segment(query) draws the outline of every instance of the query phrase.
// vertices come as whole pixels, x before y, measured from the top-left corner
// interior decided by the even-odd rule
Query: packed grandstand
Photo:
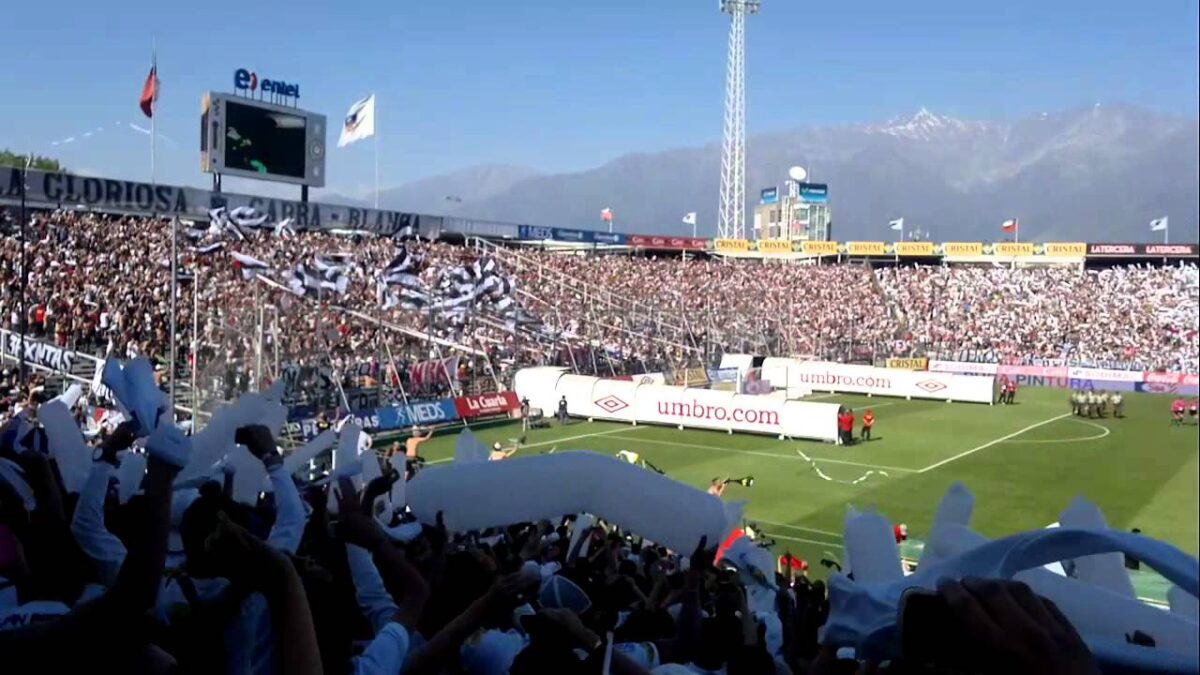
[[[325,364],[349,388],[372,382],[429,393],[410,381],[413,364],[460,354],[463,378],[502,384],[517,367],[556,364],[589,373],[665,372],[717,363],[724,352],[752,352],[771,356],[810,355],[833,361],[968,354],[970,359],[996,363],[1093,365],[1113,369],[1193,373],[1200,369],[1200,294],[1196,264],[1132,264],[1088,270],[1075,266],[893,266],[852,262],[815,265],[781,264],[523,247],[518,249],[413,239],[397,244],[392,238],[360,233],[301,232],[293,236],[209,237],[222,248],[207,251],[209,238],[182,246],[180,292],[177,300],[178,370],[187,372],[195,345],[200,366],[217,359],[248,369],[259,340],[249,329],[262,305],[272,308],[262,340],[271,373],[289,365]],[[26,318],[31,338],[85,354],[144,355],[165,366],[169,355],[170,220],[60,209],[34,212],[31,220]],[[458,270],[489,260],[510,283],[506,298],[523,309],[519,324],[478,298],[468,312],[421,303],[384,308],[379,299],[380,280],[399,249],[412,254],[414,295],[427,298]],[[291,293],[248,277],[233,252],[262,263],[272,275],[321,256],[346,255],[346,293],[328,292],[324,298],[291,298]],[[20,288],[18,239],[11,209],[4,214],[0,277],[7,290]],[[5,292],[0,310],[14,334],[21,326],[20,293]],[[237,321],[247,330],[236,340],[227,329]]]
[[[1200,372],[1200,275],[1194,261],[1176,262],[957,265],[872,258],[771,261],[616,247],[561,246],[407,229],[308,228],[249,209],[218,208],[185,218],[42,205],[29,211],[23,237],[18,208],[0,209],[0,316],[4,317],[3,441],[0,476],[0,655],[16,671],[72,672],[110,666],[114,672],[715,673],[854,672],[856,652],[834,649],[861,637],[858,659],[892,660],[865,647],[867,630],[790,554],[778,558],[753,544],[743,528],[726,541],[724,506],[713,510],[707,495],[640,468],[598,463],[580,483],[548,479],[593,513],[460,528],[416,507],[435,487],[459,495],[448,519],[476,498],[484,518],[496,516],[481,487],[467,499],[435,478],[453,468],[464,484],[477,479],[470,453],[507,456],[502,449],[459,448],[454,467],[423,468],[415,429],[407,452],[376,456],[359,427],[374,409],[375,431],[404,432],[444,404],[460,417],[516,413],[516,373],[545,365],[608,381],[646,374],[658,382],[706,381],[730,354],[869,365],[896,359],[974,363],[982,367],[1077,367],[1185,378]],[[940,586],[955,612],[1012,611],[1005,602],[1036,603],[1037,617],[1009,616],[1025,633],[1004,643],[966,635],[954,667],[1016,672],[1096,672],[1092,655],[1076,633],[1078,606],[1066,617],[1018,583],[969,580]],[[678,531],[643,540],[649,512],[692,534],[712,532],[694,546]],[[172,406],[196,434],[189,438],[155,412]],[[869,524],[895,558],[892,526],[876,516]],[[1110,614],[1144,618],[1134,600],[1113,599]],[[337,465],[314,461],[329,445],[357,461]],[[69,469],[63,447],[82,450],[88,444],[96,455]],[[1155,623],[1161,644],[1176,649],[1176,624]],[[882,583],[901,567],[879,576],[860,558],[853,574]],[[643,506],[622,530],[619,501]],[[953,487],[938,511],[941,519],[964,497]],[[171,288],[175,287],[175,362],[171,362]],[[561,453],[545,461],[586,463],[582,453]],[[175,285],[171,277],[172,236],[180,251]],[[754,424],[780,416],[751,409]],[[380,425],[381,410],[405,411]],[[176,401],[163,402],[171,379]]]

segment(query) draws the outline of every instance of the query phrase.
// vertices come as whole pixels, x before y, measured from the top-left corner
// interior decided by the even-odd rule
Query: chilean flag
[[[159,82],[156,72],[156,66],[152,66],[147,77],[143,87],[139,102],[140,108],[147,118],[153,118],[154,103],[158,97],[159,89]]]
[[[1014,218],[1006,220],[1001,224],[1001,228],[1003,232],[1008,233],[1012,233],[1017,231],[1019,227],[1019,220]]]

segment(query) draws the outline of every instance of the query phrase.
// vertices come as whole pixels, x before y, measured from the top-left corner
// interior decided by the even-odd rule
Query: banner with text
[[[788,254],[792,253],[792,244],[791,240],[773,239],[771,240],[758,240],[757,245],[757,250],[767,255]]]
[[[885,361],[885,367],[891,369],[918,371],[928,370],[928,359],[923,358],[887,358]]]
[[[789,401],[781,398],[742,395],[729,391],[717,391],[666,385],[641,384],[586,376],[563,375],[555,380],[553,398],[565,397],[570,415],[586,418],[642,422],[695,428],[750,432],[832,441],[836,436],[836,417],[839,406],[832,403]],[[547,394],[537,378],[524,378],[519,371],[515,380],[520,398],[545,399]],[[530,383],[528,391],[524,389],[526,381]]]
[[[802,241],[800,250],[803,254],[816,256],[837,255],[839,252],[837,242],[827,241]]]
[[[628,235],[627,240],[628,245],[638,248],[666,250],[701,251],[708,249],[708,240],[703,238],[641,235]]]
[[[884,242],[873,242],[854,241],[846,243],[846,252],[852,256],[880,256],[887,254],[887,244]]]
[[[718,253],[745,253],[749,251],[750,241],[741,239],[714,239],[713,242],[714,251]]]
[[[207,220],[210,209],[218,207],[234,208],[248,206],[268,216],[268,222],[274,223],[290,218],[295,229],[319,230],[346,229],[391,235],[409,227],[418,232],[440,229],[441,218],[391,211],[227,193],[215,193],[201,189],[32,170],[28,174],[27,202],[36,207],[94,210]],[[21,170],[0,167],[0,202],[16,202],[21,196]]]
[[[931,257],[936,254],[933,242],[897,242],[893,244],[893,249],[896,255],[900,256],[923,257]]]
[[[515,393],[509,391],[461,397],[454,399],[454,404],[458,417],[462,419],[470,419],[478,417],[502,415],[519,408],[520,404]]]
[[[777,388],[807,387],[815,391],[868,394],[882,396],[930,399],[961,402],[990,403],[994,401],[994,378],[984,376],[877,368],[873,366],[843,364],[830,362],[793,360],[786,369],[785,382],[778,382],[778,375],[771,377],[772,384]]]
[[[944,254],[953,257],[973,257],[982,256],[984,251],[984,245],[980,242],[947,242],[942,245]]]

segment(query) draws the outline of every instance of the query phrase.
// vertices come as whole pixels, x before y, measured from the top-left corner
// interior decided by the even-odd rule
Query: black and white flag
[[[267,222],[269,215],[265,213],[262,213],[252,207],[246,206],[242,206],[234,209],[228,213],[228,218],[237,225],[242,228],[253,229],[261,227]]]
[[[255,278],[259,273],[263,273],[269,270],[270,266],[266,263],[253,257],[235,252],[230,252],[235,262],[235,267],[240,270],[244,279],[249,280]]]
[[[273,231],[275,237],[287,239],[296,237],[296,232],[293,226],[293,218],[287,218],[275,225]]]
[[[203,246],[194,246],[190,247],[191,252],[199,256],[211,255],[225,248],[225,241],[217,241]]]

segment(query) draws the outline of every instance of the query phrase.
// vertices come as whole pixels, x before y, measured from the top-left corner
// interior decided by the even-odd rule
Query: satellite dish
[[[797,182],[803,182],[807,177],[807,172],[802,166],[793,166],[788,170],[788,177]]]

